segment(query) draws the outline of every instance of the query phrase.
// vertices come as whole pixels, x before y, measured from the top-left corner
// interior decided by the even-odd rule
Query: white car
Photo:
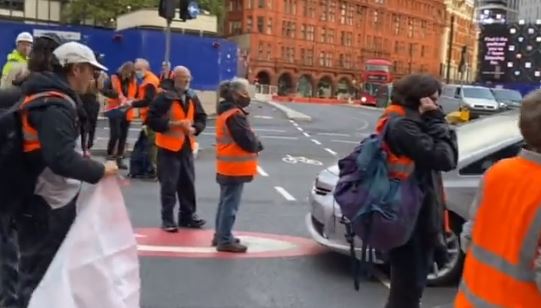
[[[489,88],[477,86],[459,85],[445,85],[443,88],[442,93],[439,100],[439,104],[443,107],[444,112],[447,114],[457,110],[463,106],[467,107],[470,112],[470,117],[473,119],[483,115],[490,115],[507,109],[505,108],[501,108],[502,106],[496,99]]]
[[[440,269],[435,263],[432,273],[428,275],[428,284],[433,285],[441,285],[456,281],[461,274],[462,264],[464,257],[460,249],[459,236],[463,224],[467,218],[469,206],[472,202],[482,175],[492,164],[501,159],[516,156],[524,143],[517,124],[518,120],[517,111],[511,111],[472,121],[457,128],[457,132],[459,151],[459,161],[456,169],[444,174],[444,184],[446,196],[446,206],[448,211],[450,232],[447,236],[448,251],[451,258],[447,264]],[[306,224],[310,234],[317,243],[334,251],[349,255],[349,245],[345,238],[346,231],[342,219],[340,208],[334,199],[333,192],[338,179],[339,170],[337,164],[324,170],[317,176],[309,197],[311,212],[306,215]],[[385,263],[385,258],[383,253],[371,250],[376,263]],[[361,240],[356,237],[357,256],[361,253]]]

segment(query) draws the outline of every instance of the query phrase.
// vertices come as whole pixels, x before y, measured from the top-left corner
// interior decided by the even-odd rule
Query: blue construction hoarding
[[[154,72],[159,73],[164,56],[165,42],[165,36],[163,31],[142,29],[130,29],[117,32],[113,30],[82,26],[56,25],[39,25],[0,21],[0,57],[2,63],[6,55],[14,48],[16,35],[24,30],[34,34],[50,31],[57,31],[65,37],[83,42],[96,51],[105,55],[104,62],[110,72],[114,72],[123,62],[140,57],[148,59]],[[192,88],[200,90],[214,90],[221,80],[235,77],[237,70],[237,47],[235,43],[221,38],[202,37],[172,33],[171,56],[172,65],[184,65],[191,69],[193,77]]]

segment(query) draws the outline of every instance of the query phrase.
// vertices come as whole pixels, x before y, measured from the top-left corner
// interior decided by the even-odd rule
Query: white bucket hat
[[[53,53],[58,60],[61,65],[64,66],[70,64],[88,63],[98,69],[104,71],[109,70],[104,66],[98,62],[93,51],[87,46],[77,42],[69,42],[61,45],[54,50]]]

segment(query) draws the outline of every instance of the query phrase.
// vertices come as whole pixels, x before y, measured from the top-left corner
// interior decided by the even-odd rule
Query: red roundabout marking
[[[157,228],[141,228],[135,230],[138,246],[138,252],[140,256],[157,257],[182,258],[220,258],[224,259],[233,258],[266,258],[289,257],[315,255],[326,251],[311,240],[299,237],[263,233],[245,232],[234,232],[235,236],[239,237],[243,243],[248,246],[248,252],[243,254],[217,252],[214,247],[211,247],[211,241],[214,234],[214,230],[201,230],[181,229],[176,233],[169,233]]]

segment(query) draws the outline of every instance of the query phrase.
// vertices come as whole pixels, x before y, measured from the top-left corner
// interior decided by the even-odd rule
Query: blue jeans
[[[240,204],[244,183],[232,183],[230,184],[220,184],[220,198],[217,211],[215,225],[216,233],[215,235],[218,245],[225,245],[233,243],[234,239],[232,234],[232,230]]]

